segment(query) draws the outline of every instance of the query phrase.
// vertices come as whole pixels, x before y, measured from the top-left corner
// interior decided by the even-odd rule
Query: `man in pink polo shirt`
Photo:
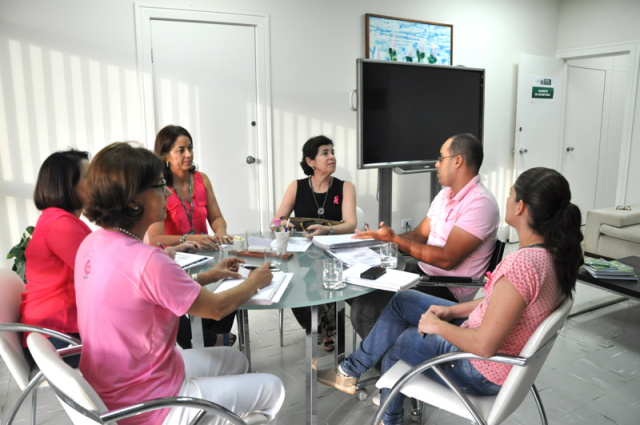
[[[481,142],[472,134],[459,134],[448,139],[441,147],[437,164],[439,184],[445,186],[432,201],[428,214],[415,229],[399,236],[381,221],[379,230],[357,231],[355,238],[370,238],[397,243],[400,250],[419,260],[417,264],[409,262],[405,270],[422,274],[437,276],[462,276],[480,279],[486,271],[495,247],[497,230],[499,222],[499,210],[495,198],[480,181],[479,170],[483,160],[483,150]],[[393,296],[391,292],[375,291],[351,301],[351,322],[357,333],[363,338],[368,335],[381,312]],[[478,290],[473,288],[422,286],[418,290],[446,299],[458,302],[470,301]]]

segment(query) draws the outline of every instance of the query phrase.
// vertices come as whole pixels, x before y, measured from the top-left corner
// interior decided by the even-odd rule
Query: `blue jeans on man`
[[[341,364],[341,368],[349,375],[356,378],[377,364],[382,357],[382,374],[390,369],[398,360],[402,360],[413,366],[417,365],[438,355],[460,350],[437,335],[427,335],[424,339],[417,329],[422,314],[428,310],[431,305],[454,305],[452,301],[446,300],[416,291],[404,291],[395,295],[380,316],[368,337],[362,341],[360,347]],[[465,392],[471,394],[496,394],[501,387],[489,381],[474,368],[469,360],[460,360],[446,365],[444,369],[448,376]],[[403,424],[403,395],[399,394],[391,403],[384,416],[385,425]],[[429,369],[425,374],[435,380],[442,383],[433,370]],[[452,324],[461,325],[465,320],[454,320]],[[382,389],[382,401],[386,396],[388,389]]]

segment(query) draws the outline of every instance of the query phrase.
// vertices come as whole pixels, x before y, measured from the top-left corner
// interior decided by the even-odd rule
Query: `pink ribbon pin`
[[[337,205],[338,203],[339,205],[339,196],[335,196],[333,202],[333,203]]]

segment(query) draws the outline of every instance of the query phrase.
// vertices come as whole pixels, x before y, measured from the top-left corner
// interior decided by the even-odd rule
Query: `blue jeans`
[[[409,290],[396,294],[380,316],[368,337],[362,341],[360,347],[341,364],[342,369],[351,376],[356,378],[378,363],[382,358],[382,374],[390,369],[398,360],[402,360],[413,366],[441,354],[460,350],[437,335],[427,335],[425,339],[417,330],[417,326],[423,313],[427,311],[431,305],[453,305],[453,302],[416,291]],[[467,359],[449,363],[443,367],[448,376],[465,392],[471,394],[496,394],[501,387],[485,379],[472,365]],[[391,403],[384,416],[384,425],[403,424],[403,395],[399,394]],[[424,374],[438,382],[443,383],[431,369]],[[386,396],[388,389],[382,389],[382,401]],[[451,322],[459,326],[464,320],[456,320]]]

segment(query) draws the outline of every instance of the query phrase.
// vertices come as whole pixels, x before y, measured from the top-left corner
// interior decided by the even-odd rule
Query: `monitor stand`
[[[378,168],[379,204],[379,221],[383,221],[387,226],[391,227],[392,223],[392,168]],[[430,200],[432,201],[442,188],[437,178],[436,169],[433,168],[429,169],[424,169],[419,172],[430,172]],[[416,171],[411,172],[415,173]]]

